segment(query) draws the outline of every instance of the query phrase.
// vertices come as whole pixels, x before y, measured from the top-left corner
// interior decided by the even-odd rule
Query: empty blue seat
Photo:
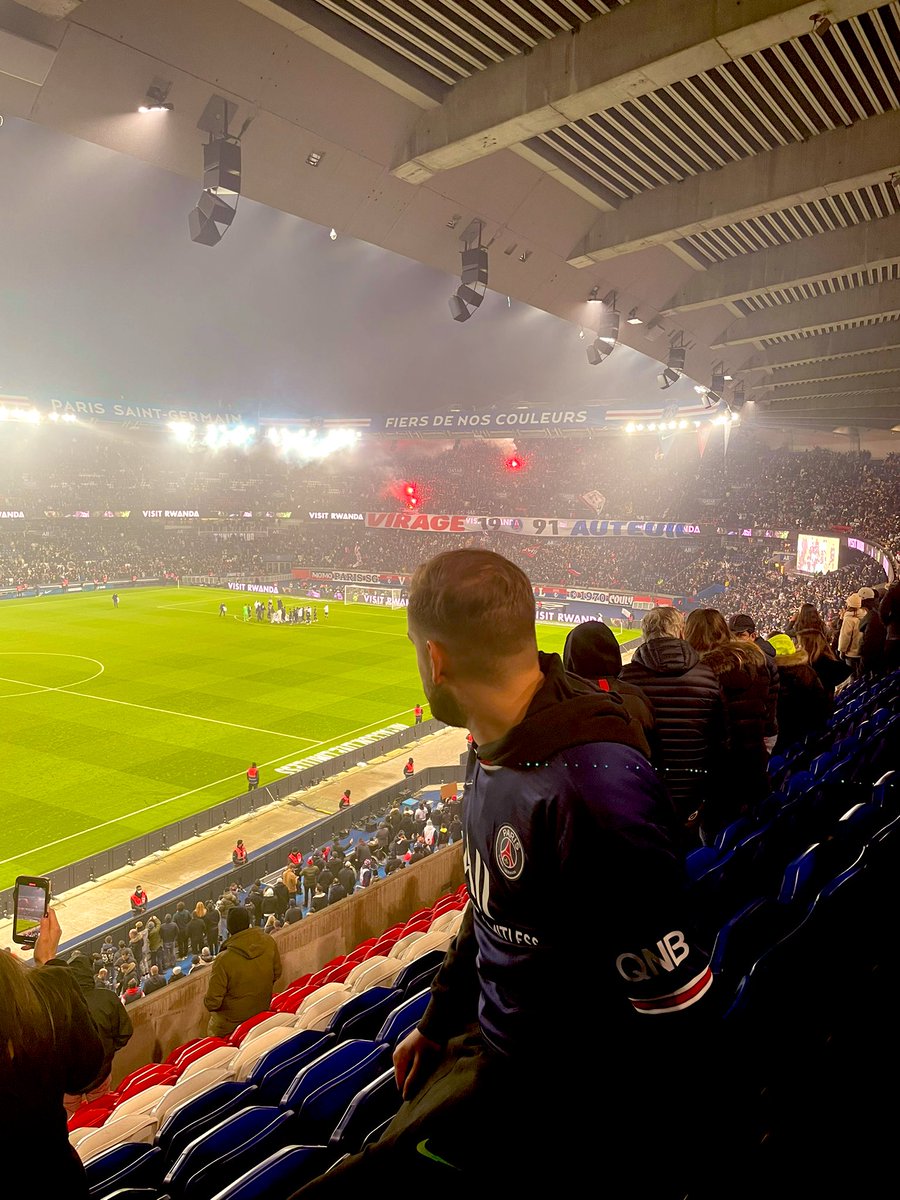
[[[233,1081],[223,1081],[207,1091],[187,1101],[170,1112],[157,1132],[154,1143],[162,1149],[166,1168],[172,1165],[185,1146],[207,1129],[234,1113],[255,1103],[258,1090],[250,1084]]]
[[[378,1044],[373,1040],[355,1039],[347,1042],[342,1042],[301,1069],[286,1089],[279,1103],[282,1109],[299,1109],[305,1098],[320,1087],[329,1083],[365,1059]]]
[[[383,994],[362,1010],[349,1017],[341,1026],[340,1035],[341,1039],[356,1039],[373,1040],[388,1013],[393,1009],[402,998],[402,993],[395,989],[373,989],[366,991],[378,991]]]
[[[382,1027],[376,1036],[376,1040],[394,1046],[416,1027],[424,1014],[431,996],[430,990],[426,988],[403,1002],[388,1015]]]
[[[396,1082],[394,1068],[390,1067],[372,1080],[353,1097],[333,1131],[328,1144],[341,1153],[356,1153],[397,1113],[402,1101]]]
[[[298,1127],[301,1131],[304,1142],[313,1144],[324,1143],[329,1140],[342,1116],[358,1092],[391,1067],[392,1046],[386,1042],[375,1047],[362,1059],[337,1076],[306,1095],[297,1111]]]
[[[162,1177],[162,1152],[159,1147],[142,1143],[123,1143],[110,1149],[90,1161],[85,1168],[91,1197],[104,1197],[113,1190],[126,1187],[136,1188],[155,1187]]]
[[[335,1153],[329,1148],[321,1146],[302,1146],[290,1145],[277,1150],[263,1161],[255,1165],[215,1195],[211,1200],[284,1200],[298,1188],[322,1174],[335,1158]]]
[[[163,1179],[162,1190],[174,1200],[207,1200],[231,1181],[262,1161],[276,1150],[292,1142],[297,1119],[294,1111],[270,1106],[256,1106],[236,1113],[201,1134],[184,1149]]]
[[[310,1051],[321,1053],[330,1046],[327,1035],[315,1030],[301,1030],[274,1046],[258,1060],[247,1077],[247,1082],[258,1085],[265,1075],[287,1061]],[[257,1103],[266,1103],[258,1098]]]
[[[395,979],[393,984],[394,988],[402,992],[405,999],[427,985],[423,980],[429,984],[445,959],[445,950],[431,950],[407,964]]]
[[[396,997],[395,1004],[401,997],[401,993],[393,987],[371,987],[347,999],[334,1013],[327,1027],[329,1033],[343,1037],[343,1032],[349,1021],[357,1017],[364,1017],[372,1008]],[[346,1036],[368,1036],[360,1033]]]
[[[316,1041],[303,1050],[269,1068],[257,1079],[258,1095],[257,1102],[261,1104],[277,1105],[287,1088],[302,1069],[336,1044],[335,1036],[331,1034],[318,1034]]]

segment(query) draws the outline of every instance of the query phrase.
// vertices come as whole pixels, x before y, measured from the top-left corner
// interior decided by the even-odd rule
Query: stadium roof
[[[459,272],[459,234],[474,216],[483,219],[490,252],[490,288],[588,328],[596,310],[588,295],[615,293],[623,343],[663,360],[671,338],[685,339],[689,375],[706,383],[720,365],[757,405],[757,419],[768,424],[891,429],[900,414],[900,2],[831,0],[827,6],[790,0],[608,0],[158,0],[0,0],[0,113],[21,116],[200,180],[198,117],[214,93],[238,105],[233,128],[244,128],[242,194],[451,273]],[[163,123],[143,121],[134,111],[154,82],[164,84],[175,109]],[[625,323],[633,308],[643,324]]]

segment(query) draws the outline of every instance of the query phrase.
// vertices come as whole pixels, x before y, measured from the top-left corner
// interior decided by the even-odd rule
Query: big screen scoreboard
[[[804,533],[799,533],[797,543],[796,568],[798,572],[811,575],[824,574],[837,570],[839,565],[840,538],[835,537]]]

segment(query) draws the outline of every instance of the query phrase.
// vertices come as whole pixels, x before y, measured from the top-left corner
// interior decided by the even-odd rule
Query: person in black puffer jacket
[[[645,640],[622,670],[622,680],[640,687],[653,704],[659,761],[655,765],[670,794],[680,819],[687,829],[684,849],[700,843],[696,828],[699,814],[717,776],[718,754],[725,737],[724,705],[717,678],[709,667],[702,664],[696,651],[683,640],[684,622],[682,614],[673,608],[659,607],[649,611],[641,622]]]

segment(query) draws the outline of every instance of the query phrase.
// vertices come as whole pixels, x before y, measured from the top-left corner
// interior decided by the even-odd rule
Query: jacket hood
[[[256,927],[251,927],[228,937],[223,949],[236,953],[249,960],[254,960],[270,950],[272,943],[272,938],[262,930]]]
[[[652,673],[673,676],[683,675],[700,662],[699,654],[683,639],[671,637],[660,637],[644,642],[634,653],[632,660]]]
[[[534,696],[523,720],[500,739],[477,747],[477,756],[484,764],[522,769],[540,766],[560,750],[573,746],[601,742],[615,742],[634,748],[649,758],[649,749],[643,730],[630,716],[619,694],[600,691],[588,682],[566,671],[558,654],[538,653],[544,682]]]
[[[81,990],[86,993],[94,990],[95,984],[91,963],[83,954],[74,954],[68,960],[68,965]]]
[[[563,652],[563,664],[566,670],[584,679],[593,680],[605,677],[618,676],[622,666],[621,650],[612,630],[604,622],[594,620],[584,622],[571,630],[567,636]]]
[[[776,659],[776,664],[779,669],[798,667],[808,663],[808,653],[804,650],[798,650],[791,654],[779,654]]]

